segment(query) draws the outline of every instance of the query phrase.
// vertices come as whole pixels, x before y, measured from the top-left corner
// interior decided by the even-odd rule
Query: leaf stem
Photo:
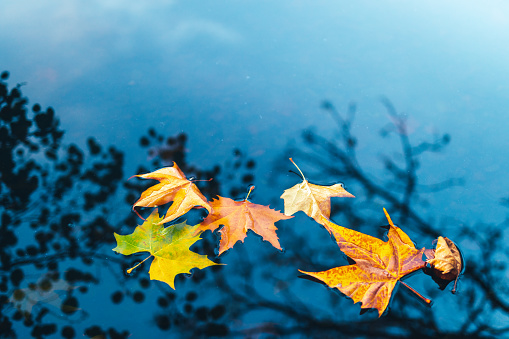
[[[303,180],[306,180],[304,175],[300,169],[293,160],[294,159],[290,158],[289,159],[297,168],[301,175]]]
[[[253,184],[249,189],[248,193],[245,199],[246,202],[250,194],[255,187]]]
[[[213,178],[211,178],[206,180],[204,179],[195,179],[189,180],[192,182],[199,182],[204,181],[209,182],[213,180]]]
[[[454,294],[456,294],[457,290],[457,284],[459,277],[460,276],[456,277],[456,278],[454,282],[454,286],[451,292]]]
[[[404,285],[406,287],[416,295],[424,302],[428,305],[431,306],[433,302],[432,301],[431,299],[426,298],[423,296],[418,292],[414,289],[404,282],[400,280],[400,283]]]
[[[144,262],[151,257],[153,256],[151,255],[149,255],[149,256],[139,263],[133,267],[127,270],[127,273],[130,274],[131,274],[132,271],[139,266]]]
[[[135,206],[132,207],[132,211],[134,211],[137,215],[138,217],[145,221],[146,221],[146,219],[142,217],[139,213],[135,208]]]
[[[394,226],[394,225],[388,213],[384,207],[383,209],[385,214],[388,220],[390,226]]]

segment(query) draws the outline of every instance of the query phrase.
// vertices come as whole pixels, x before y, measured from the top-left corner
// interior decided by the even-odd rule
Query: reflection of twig
[[[15,267],[27,265],[40,264],[57,260],[66,259],[75,259],[76,257],[90,259],[91,258],[99,260],[103,260],[107,262],[114,262],[120,264],[124,263],[127,261],[115,257],[102,254],[95,252],[78,252],[75,257],[70,255],[70,251],[63,251],[58,253],[33,258],[25,259],[21,259],[15,260],[11,262],[11,266],[8,270],[4,267],[0,267],[0,270],[4,271],[3,273],[7,274]]]
[[[393,338],[401,338],[411,334],[418,335],[420,326],[426,326],[430,325],[430,320],[426,323],[423,319],[417,318],[400,318],[393,316],[389,319],[384,319],[387,326],[398,326],[403,321],[417,325],[414,330],[406,335],[392,335],[386,331],[385,326],[370,326],[374,320],[349,321],[341,321],[334,319],[320,319],[317,317],[306,308],[297,307],[299,305],[289,302],[279,302],[270,300],[261,295],[251,285],[244,285],[242,289],[243,293],[240,293],[238,288],[233,288],[221,278],[217,278],[216,282],[228,295],[234,299],[237,305],[242,305],[245,313],[254,312],[258,310],[273,310],[293,320],[293,324],[286,321],[284,323],[274,324],[272,326],[262,325],[239,330],[239,334],[244,334],[272,333],[280,335],[287,335],[290,333],[298,333],[304,336],[309,336],[315,333],[323,334],[329,332],[346,336],[363,336]]]
[[[491,285],[486,279],[485,274],[482,273],[472,261],[468,263],[469,278],[476,282],[479,286],[485,293],[485,298],[490,301],[491,304],[496,308],[500,309],[509,314],[509,304],[500,298],[497,292],[493,289]]]
[[[347,119],[343,119],[337,110],[329,103],[323,105],[331,114],[340,127],[342,138],[339,145],[313,132],[309,131],[304,134],[305,143],[315,152],[308,152],[297,149],[291,149],[292,155],[305,158],[315,165],[319,165],[321,170],[337,176],[341,176],[357,182],[366,192],[368,196],[378,196],[388,202],[391,209],[401,210],[401,223],[408,219],[414,222],[419,230],[425,234],[436,238],[440,234],[433,226],[425,221],[413,208],[412,200],[416,193],[418,187],[416,157],[424,152],[426,148],[433,150],[439,150],[449,139],[440,139],[434,143],[437,147],[432,147],[430,142],[427,146],[422,145],[415,155],[407,133],[405,117],[400,116],[389,101],[385,99],[383,101],[396,127],[405,161],[405,168],[400,168],[389,158],[385,158],[386,168],[392,173],[399,185],[390,190],[372,180],[362,169],[356,157],[355,150],[356,145],[355,138],[351,135],[350,130],[355,110],[350,106]],[[443,190],[451,185],[462,183],[457,180],[451,180],[426,187],[432,191]],[[404,193],[401,198],[399,192]]]
[[[333,166],[329,162],[319,160],[318,156],[297,150],[291,151],[301,157],[323,165],[322,168],[332,174],[345,176],[352,180],[356,180],[366,191],[367,194],[373,196],[379,196],[389,203],[391,209],[406,211],[407,217],[417,224],[419,230],[425,234],[434,237],[438,237],[439,233],[434,227],[423,220],[418,213],[414,211],[412,207],[399,199],[396,194],[377,184],[368,177],[360,168],[356,166],[354,161],[350,161],[345,153],[340,149],[335,146],[331,146],[335,149],[330,152],[338,155],[337,159],[347,163],[344,166],[343,170]],[[319,136],[313,136],[320,141],[324,141],[325,139]],[[319,142],[317,140],[314,144]]]
[[[401,203],[405,206],[410,206],[410,201],[412,196],[415,192],[415,188],[417,180],[416,169],[416,163],[412,151],[412,147],[408,137],[405,119],[397,113],[391,102],[383,97],[382,102],[393,119],[399,135],[406,166],[404,172],[407,174],[403,176],[406,180],[404,195]],[[408,218],[408,208],[404,208],[402,211],[402,223]]]

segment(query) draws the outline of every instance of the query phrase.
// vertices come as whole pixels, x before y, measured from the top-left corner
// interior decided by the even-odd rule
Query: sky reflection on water
[[[1,15],[2,67],[11,72],[13,81],[27,82],[24,91],[33,101],[55,106],[71,139],[82,140],[92,133],[101,141],[132,149],[138,141],[131,136],[154,126],[174,134],[182,131],[201,136],[190,139],[190,157],[201,163],[213,162],[234,147],[246,148],[264,164],[268,164],[267,152],[284,146],[288,138],[295,138],[303,128],[314,125],[326,132],[331,121],[320,116],[318,106],[322,99],[332,99],[339,108],[354,99],[360,105],[356,128],[362,133],[368,160],[378,154],[376,131],[389,120],[379,101],[381,94],[393,101],[399,111],[408,113],[417,133],[450,132],[453,142],[442,162],[429,165],[437,177],[472,176],[465,189],[481,196],[478,203],[487,208],[482,201],[504,195],[505,187],[493,178],[502,178],[509,163],[504,153],[509,67],[509,43],[507,36],[499,33],[509,30],[507,3],[477,4],[473,2],[427,3],[385,2],[374,4],[366,2],[347,3],[322,1],[312,5],[299,2],[245,2],[239,4],[217,1],[212,5],[194,1],[180,2],[155,1],[147,4],[99,1],[84,5],[77,2],[57,1],[50,4],[7,1]],[[469,213],[471,208],[459,206],[453,213]],[[491,205],[495,217],[500,218],[504,213]],[[448,192],[459,199],[465,192]]]

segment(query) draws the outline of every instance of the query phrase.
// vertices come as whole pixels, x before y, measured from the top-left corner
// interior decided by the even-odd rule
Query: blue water
[[[164,283],[153,281],[143,288],[149,265],[139,269],[133,278],[123,276],[120,264],[103,265],[113,257],[111,238],[94,249],[105,260],[94,258],[86,270],[97,277],[97,282],[81,281],[75,284],[88,287],[87,293],[74,291],[81,309],[68,318],[55,307],[39,321],[57,324],[58,331],[48,336],[59,337],[63,326],[74,327],[78,338],[92,325],[126,331],[134,338],[153,336],[187,337],[214,333],[240,337],[304,337],[313,335],[378,337],[380,333],[347,332],[350,322],[380,323],[385,334],[405,335],[409,333],[507,336],[507,331],[496,332],[508,324],[509,296],[505,291],[506,231],[508,153],[507,149],[509,53],[509,5],[501,0],[483,4],[471,1],[411,3],[402,1],[369,2],[325,1],[310,3],[298,1],[246,1],[242,2],[157,1],[133,4],[113,0],[82,3],[78,1],[55,1],[51,3],[5,1],[0,12],[0,71],[7,70],[9,89],[23,82],[22,93],[29,99],[28,111],[34,103],[54,107],[65,135],[61,145],[74,143],[81,149],[87,149],[87,137],[93,137],[105,150],[111,145],[124,153],[124,166],[109,199],[89,211],[81,210],[81,220],[70,223],[77,240],[87,242],[86,224],[100,214],[120,232],[131,233],[139,219],[130,218],[131,224],[119,222],[131,214],[123,184],[143,166],[146,172],[155,170],[154,157],[139,142],[151,127],[165,138],[186,133],[185,162],[205,171],[221,165],[221,172],[213,175],[221,187],[209,191],[241,200],[251,183],[257,186],[250,200],[282,211],[281,193],[300,180],[287,170],[295,170],[287,157],[292,156],[312,183],[331,184],[341,180],[357,198],[353,203],[333,199],[334,220],[348,227],[354,221],[341,211],[350,208],[369,224],[356,225],[363,232],[378,235],[372,227],[385,224],[382,208],[390,204],[380,195],[371,199],[361,182],[326,169],[323,165],[342,167],[340,161],[328,156],[324,140],[312,150],[301,135],[306,130],[340,145],[341,133],[333,116],[319,106],[327,99],[344,115],[350,102],[358,104],[351,130],[357,141],[357,163],[368,178],[390,192],[397,192],[404,180],[397,181],[383,166],[387,155],[403,167],[404,159],[397,133],[382,137],[380,130],[390,131],[393,121],[381,98],[387,98],[406,121],[407,134],[413,146],[449,134],[450,142],[439,152],[426,152],[419,158],[418,183],[426,186],[454,179],[446,190],[434,192],[420,186],[410,205],[441,234],[457,240],[467,260],[477,265],[460,281],[460,294],[439,291],[429,277],[422,274],[411,277],[408,282],[435,301],[432,308],[423,307],[400,287],[387,316],[377,321],[375,312],[358,316],[360,306],[317,284],[297,278],[297,269],[322,270],[346,264],[345,258],[323,229],[303,214],[277,224],[280,241],[286,252],[280,253],[252,234],[224,255],[225,267],[199,281],[186,278],[177,281],[175,293]],[[405,225],[402,210],[388,211],[419,247],[430,247],[434,237],[416,223]],[[261,294],[251,302],[234,298],[215,278],[220,276],[239,288],[245,280]],[[30,244],[35,233],[26,225],[16,228],[17,246]],[[46,272],[24,264],[25,276],[20,289]],[[29,336],[35,325],[25,326],[20,320],[13,325],[19,338]],[[158,300],[171,291],[176,298],[167,309],[158,306]],[[57,266],[62,275],[79,261],[66,258]],[[304,324],[302,317],[291,314],[290,309],[307,310],[314,320]],[[185,327],[197,328],[222,325],[216,332],[186,332]],[[321,164],[309,160],[295,150],[305,151],[325,161]],[[160,315],[169,315],[172,328],[161,330],[161,322]],[[209,313],[203,321],[204,308],[219,306],[217,319]],[[131,300],[135,291],[143,291],[145,298],[140,304]],[[206,214],[195,210],[187,219],[197,222]],[[32,201],[29,210],[36,216],[42,203]],[[125,297],[119,305],[111,300],[116,290]],[[200,292],[195,302],[185,299],[192,289]],[[59,219],[66,210],[53,210],[51,220]],[[73,193],[80,200],[89,183]],[[13,269],[2,268],[2,277],[9,277]],[[250,159],[257,163],[253,170],[245,165]],[[15,310],[3,308],[2,312],[11,317]],[[411,327],[401,319],[413,318]],[[16,286],[7,285],[7,296]],[[157,165],[171,164],[171,157]],[[177,314],[191,322],[179,322]],[[487,298],[491,291],[500,299]],[[255,177],[242,180],[248,172]],[[245,268],[252,267],[252,277]]]

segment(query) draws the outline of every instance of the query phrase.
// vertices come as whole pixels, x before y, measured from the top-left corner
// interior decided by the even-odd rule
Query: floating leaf
[[[463,269],[463,261],[458,247],[449,239],[445,237],[439,236],[437,240],[436,250],[435,248],[434,258],[426,260],[431,266],[433,277],[438,279],[437,282],[442,290],[452,281],[455,281],[454,287],[452,291],[455,294],[457,281]]]
[[[200,269],[217,264],[209,260],[206,255],[200,255],[189,250],[190,246],[200,239],[199,235],[194,235],[198,226],[189,226],[184,222],[164,228],[161,224],[162,218],[158,217],[157,208],[146,220],[143,224],[137,227],[131,235],[122,235],[114,234],[117,244],[113,251],[126,255],[142,252],[149,252],[151,255],[143,261],[153,256],[154,258],[149,271],[150,279],[163,281],[175,289],[174,282],[175,276],[181,273],[190,273],[190,270],[195,267]],[[129,273],[141,263],[127,271]]]
[[[213,231],[222,225],[224,226],[219,230],[221,236],[219,251],[219,255],[225,251],[233,247],[237,241],[243,242],[246,236],[247,231],[251,230],[261,236],[265,240],[269,242],[277,249],[282,250],[276,234],[277,229],[274,224],[279,220],[292,218],[266,206],[252,203],[246,199],[242,201],[235,201],[231,199],[218,196],[218,199],[211,202],[212,211],[200,225],[198,230],[202,231],[209,230]],[[249,192],[255,187],[253,185]]]
[[[355,197],[345,190],[342,184],[337,184],[330,186],[322,186],[309,183],[305,178],[299,167],[293,162],[292,158],[289,158],[299,171],[303,179],[301,183],[296,185],[289,189],[285,190],[281,197],[284,201],[285,211],[284,210],[285,215],[290,216],[299,211],[302,211],[319,223],[323,225],[330,217],[331,208],[330,199],[332,197]]]
[[[188,180],[175,162],[172,167],[166,167],[150,173],[138,175],[135,176],[146,179],[153,179],[161,182],[153,186],[144,191],[138,201],[133,205],[133,211],[136,206],[149,207],[156,207],[167,203],[173,201],[165,216],[160,222],[161,224],[172,221],[186,213],[195,206],[200,206],[206,208],[210,214],[211,208],[207,200],[192,181]]]
[[[334,236],[341,250],[349,257],[354,260],[356,264],[338,267],[322,272],[301,272],[325,282],[329,287],[336,288],[353,299],[354,303],[361,302],[363,308],[373,308],[377,309],[380,317],[388,306],[393,290],[400,279],[406,275],[425,267],[426,262],[422,260],[424,249],[417,250],[409,237],[399,228],[394,225],[384,208],[389,224],[388,241],[386,242],[374,237],[336,225],[328,220],[326,226]]]

